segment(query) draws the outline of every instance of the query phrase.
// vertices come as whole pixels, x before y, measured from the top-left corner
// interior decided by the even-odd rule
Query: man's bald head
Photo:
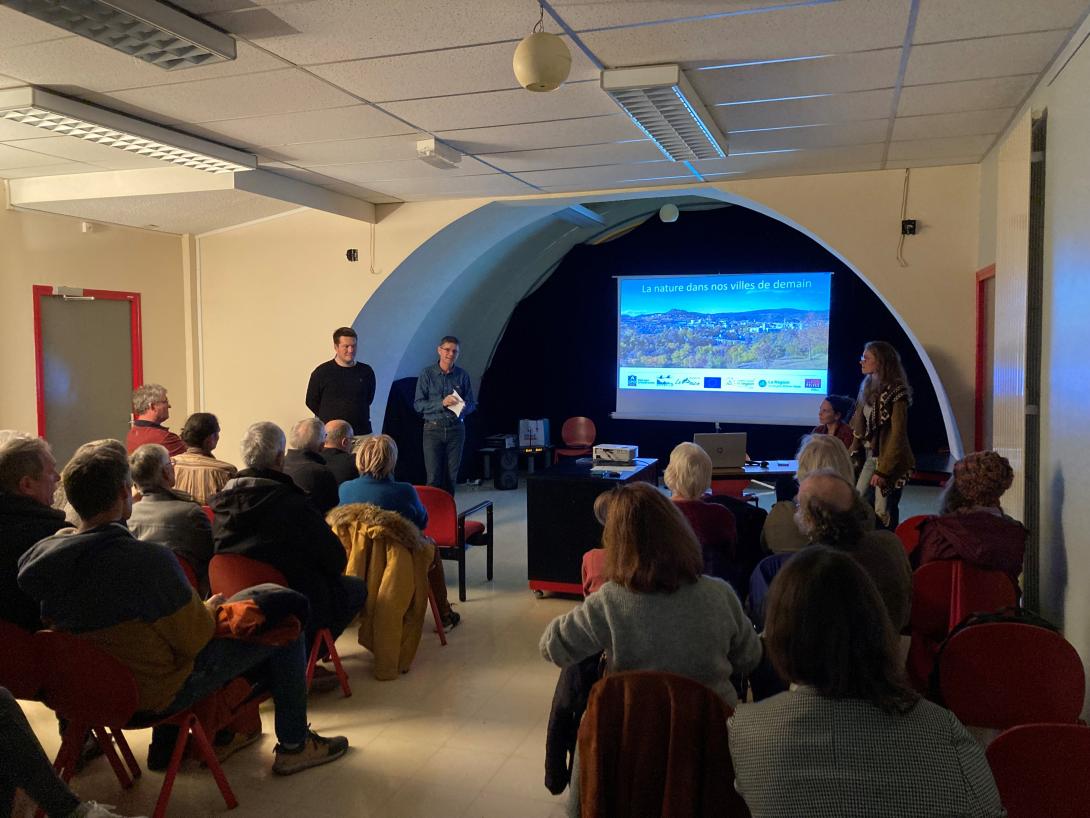
[[[334,448],[343,450],[347,450],[353,436],[353,430],[350,424],[346,421],[338,419],[328,421],[325,425],[326,437],[324,445],[327,448]]]
[[[834,470],[819,470],[812,473],[800,484],[796,522],[800,530],[810,538],[811,542],[817,542],[832,546],[850,546],[855,544],[862,535],[861,525],[855,509],[858,497],[854,487]]]
[[[843,512],[850,510],[855,502],[855,488],[836,472],[830,469],[823,469],[812,473],[805,478],[800,485],[798,494],[800,506],[807,500],[817,501],[827,507],[830,511]]]

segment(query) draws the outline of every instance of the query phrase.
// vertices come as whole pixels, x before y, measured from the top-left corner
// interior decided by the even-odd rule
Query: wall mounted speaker
[[[513,490],[518,488],[518,452],[514,449],[502,449],[495,452],[493,463],[493,473],[494,487],[498,490]]]

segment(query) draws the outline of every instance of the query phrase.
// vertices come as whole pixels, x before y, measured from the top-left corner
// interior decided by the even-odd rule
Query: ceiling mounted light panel
[[[84,37],[167,70],[173,70],[236,59],[236,41],[227,34],[166,4],[151,0],[20,0],[0,0],[0,4],[70,32]]]
[[[241,172],[256,169],[257,163],[254,155],[127,116],[114,111],[65,97],[35,87],[28,86],[0,90],[0,119],[12,121],[134,153],[173,164],[213,173]]]
[[[603,70],[601,76],[601,86],[630,117],[655,143],[666,157],[674,161],[687,161],[722,158],[727,155],[727,139],[714,124],[699,98],[677,65],[659,65]]]

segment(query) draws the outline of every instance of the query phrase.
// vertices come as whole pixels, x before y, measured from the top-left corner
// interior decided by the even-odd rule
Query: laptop
[[[695,433],[692,441],[707,452],[711,459],[713,471],[720,471],[730,469],[742,470],[746,461],[746,451],[747,433]]]

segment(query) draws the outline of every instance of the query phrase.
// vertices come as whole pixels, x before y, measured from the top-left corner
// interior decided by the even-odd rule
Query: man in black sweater
[[[358,334],[349,327],[339,327],[333,334],[335,357],[315,368],[311,374],[306,395],[306,405],[324,423],[338,418],[349,423],[358,435],[371,434],[370,407],[375,395],[376,385],[375,373],[368,364],[356,361]]]

